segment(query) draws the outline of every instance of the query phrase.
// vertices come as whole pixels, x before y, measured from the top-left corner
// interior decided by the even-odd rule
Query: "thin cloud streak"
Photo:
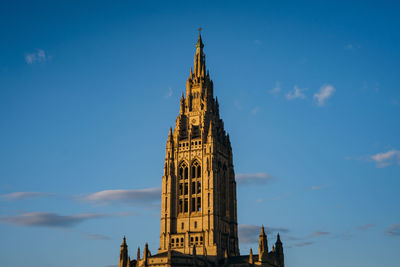
[[[100,234],[85,233],[86,238],[90,240],[111,240],[111,238],[107,236]]]
[[[400,236],[400,222],[399,224],[395,224],[391,225],[388,229],[385,230],[385,234],[389,236]]]
[[[30,199],[34,198],[43,197],[53,196],[56,195],[51,193],[35,192],[14,192],[8,194],[0,195],[0,198],[9,201],[13,201],[26,199]]]
[[[107,190],[101,191],[85,196],[84,201],[100,204],[120,203],[133,204],[138,204],[159,202],[161,198],[161,188],[145,188],[147,189],[127,190]]]
[[[237,180],[238,184],[245,185],[256,185],[265,184],[269,182],[274,179],[270,174],[266,173],[245,173],[243,174],[237,174],[236,177],[236,182]]]
[[[328,185],[313,185],[315,186],[311,186],[311,187],[307,189],[313,191],[317,191],[328,187]]]
[[[106,217],[111,215],[101,214],[95,214],[91,213],[71,215],[60,215],[55,213],[43,212],[31,212],[29,213],[25,213],[15,216],[10,216],[0,217],[0,222],[3,222],[18,226],[39,227],[43,227],[66,228],[73,227],[87,220],[102,218]]]
[[[312,233],[310,237],[314,237],[321,236],[329,235],[331,234],[330,232],[320,231],[316,231]]]
[[[299,247],[302,247],[311,245],[314,243],[310,241],[308,241],[306,242],[298,243],[293,246]]]
[[[376,225],[373,224],[367,224],[359,226],[356,228],[361,231],[365,231],[374,226]]]

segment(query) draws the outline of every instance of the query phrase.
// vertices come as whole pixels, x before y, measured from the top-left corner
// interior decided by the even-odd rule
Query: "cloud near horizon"
[[[314,237],[328,235],[332,234],[330,232],[322,231],[316,231],[312,233],[310,237]]]
[[[376,225],[373,224],[367,224],[359,226],[356,228],[361,231],[365,231],[374,226]]]
[[[335,91],[336,90],[333,86],[329,84],[324,84],[326,85],[321,86],[318,92],[314,94],[313,98],[316,103],[317,106],[321,107],[325,105],[325,101],[331,97]]]
[[[100,234],[84,233],[84,234],[86,238],[86,239],[93,240],[110,240],[112,239],[108,236],[107,236]]]
[[[388,229],[385,230],[385,234],[389,236],[400,236],[400,222],[399,224],[395,224],[391,225]]]
[[[51,193],[37,192],[14,192],[12,193],[11,193],[0,195],[0,198],[9,201],[14,201],[19,200],[36,198],[41,197],[55,196],[56,195]]]
[[[18,226],[37,227],[43,227],[66,228],[73,227],[85,221],[93,219],[97,219],[112,216],[105,214],[95,214],[91,213],[71,215],[60,215],[55,213],[43,212],[32,212],[28,213],[23,213],[19,215],[15,216],[0,216],[0,222],[3,222]]]
[[[145,188],[147,189],[127,190],[105,190],[90,194],[84,197],[83,200],[89,202],[100,204],[122,203],[129,204],[151,204],[160,202],[161,198],[161,188]]]
[[[238,184],[243,185],[256,185],[265,184],[269,182],[274,179],[270,174],[266,173],[244,173],[240,174],[236,174],[236,177],[235,177]]]
[[[305,241],[307,242],[298,243],[293,246],[299,247],[302,247],[311,245],[314,243],[310,241]]]

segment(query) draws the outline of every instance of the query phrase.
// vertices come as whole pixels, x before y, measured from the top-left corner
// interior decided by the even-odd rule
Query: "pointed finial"
[[[253,253],[252,248],[250,248],[249,259],[249,264],[253,264]]]
[[[262,224],[261,231],[260,235],[264,236],[265,234],[264,230],[264,226]]]
[[[211,137],[213,133],[213,124],[211,119],[210,121],[208,133],[209,134],[207,135]]]
[[[204,46],[203,41],[202,43],[201,32],[202,28],[201,27],[197,30],[199,30],[199,34],[198,41],[196,45],[197,49],[198,47],[203,48]]]
[[[281,243],[280,236],[279,232],[278,231],[277,238],[277,243]]]

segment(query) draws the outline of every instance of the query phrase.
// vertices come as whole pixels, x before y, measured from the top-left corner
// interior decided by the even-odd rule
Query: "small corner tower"
[[[265,262],[268,256],[268,244],[267,237],[264,230],[264,225],[263,227],[262,225],[261,230],[259,237],[259,261],[261,262]]]

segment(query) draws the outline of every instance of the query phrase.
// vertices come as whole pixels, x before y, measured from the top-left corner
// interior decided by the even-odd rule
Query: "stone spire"
[[[185,99],[183,91],[181,96],[180,103],[180,114],[184,114],[185,112]]]
[[[249,264],[253,264],[254,263],[253,259],[253,255],[252,248],[250,248],[249,259]]]
[[[261,227],[261,232],[259,236],[259,260],[260,262],[264,262],[266,259],[268,255],[268,246],[267,237],[264,230],[264,226]]]
[[[202,41],[201,34],[201,28],[199,28],[199,33],[198,40],[196,44],[196,52],[194,58],[194,74],[196,77],[200,77],[204,78],[205,76],[205,68],[206,70],[205,61],[205,56],[203,51],[204,45]]]
[[[121,245],[120,252],[119,267],[129,267],[129,263],[128,250],[125,235],[123,238],[123,241]]]
[[[281,243],[279,232],[277,235],[277,239],[275,243],[275,252],[277,257],[278,263],[282,267],[284,267],[284,257],[283,248],[282,241]]]

